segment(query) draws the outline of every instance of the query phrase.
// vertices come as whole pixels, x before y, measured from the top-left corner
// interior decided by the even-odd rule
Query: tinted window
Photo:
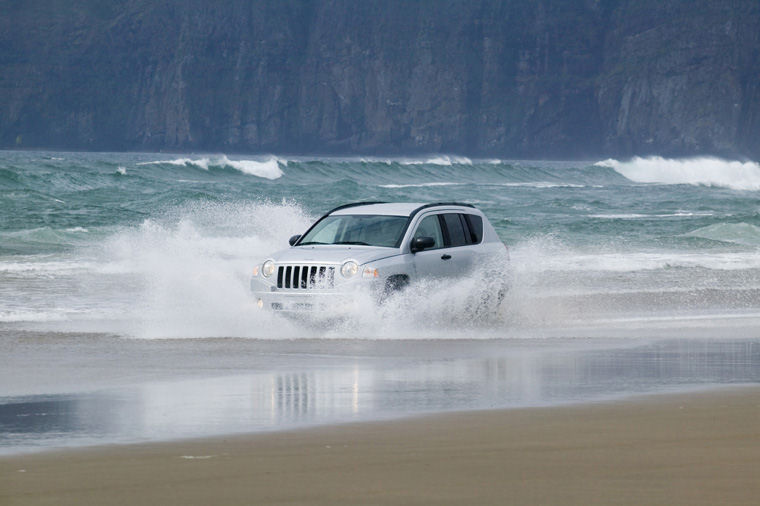
[[[483,237],[483,226],[482,217],[475,215],[466,214],[462,216],[464,216],[468,226],[472,242],[476,244],[481,242]]]
[[[449,240],[449,246],[454,247],[466,245],[468,242],[463,224],[459,214],[450,213],[442,215],[448,232]]]
[[[431,237],[435,240],[435,244],[433,248],[439,248],[443,247],[443,235],[439,220],[437,215],[429,215],[421,221],[415,233],[413,238],[422,237]]]

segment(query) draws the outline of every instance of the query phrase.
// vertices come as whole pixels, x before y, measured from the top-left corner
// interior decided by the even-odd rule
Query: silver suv
[[[480,273],[491,289],[484,295],[498,304],[504,296],[506,284],[503,274],[508,255],[506,248],[483,213],[470,204],[452,203],[398,203],[367,202],[348,204],[335,208],[320,218],[302,235],[290,237],[290,248],[275,253],[252,270],[251,289],[259,308],[284,312],[332,311],[349,303],[357,291],[369,292],[380,302],[409,285],[422,280],[446,280]]]

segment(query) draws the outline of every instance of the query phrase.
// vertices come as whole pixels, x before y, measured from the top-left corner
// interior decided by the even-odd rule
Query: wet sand
[[[637,504],[756,504],[760,493],[760,387],[739,387],[707,393],[661,395],[614,402],[561,407],[454,413],[404,420],[333,426],[307,430],[166,443],[106,447],[0,458],[0,505],[68,504],[75,505],[128,504],[192,505],[197,504],[383,504]]]

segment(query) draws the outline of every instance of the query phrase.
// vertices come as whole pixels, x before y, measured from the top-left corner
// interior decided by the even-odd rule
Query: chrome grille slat
[[[305,290],[308,286],[308,275],[309,267],[304,265],[301,269],[300,282],[300,288]]]
[[[278,266],[277,271],[276,286],[280,289],[304,290],[325,289],[330,289],[334,288],[335,273],[336,268],[332,266],[317,265],[310,264],[306,265],[296,265]]]
[[[291,281],[291,288],[299,288],[299,282],[301,266],[294,266]]]

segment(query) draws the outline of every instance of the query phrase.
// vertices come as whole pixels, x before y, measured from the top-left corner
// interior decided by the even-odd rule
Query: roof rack
[[[442,206],[459,206],[472,208],[476,207],[474,205],[466,203],[454,202],[440,202],[436,203],[430,203],[420,206],[410,213],[410,218],[414,217],[418,213],[423,210],[431,207]]]
[[[325,216],[331,214],[336,211],[348,208],[359,206],[379,204],[383,204],[388,203],[383,201],[367,201],[365,202],[358,202],[346,204],[337,207],[331,210],[325,214]]]

